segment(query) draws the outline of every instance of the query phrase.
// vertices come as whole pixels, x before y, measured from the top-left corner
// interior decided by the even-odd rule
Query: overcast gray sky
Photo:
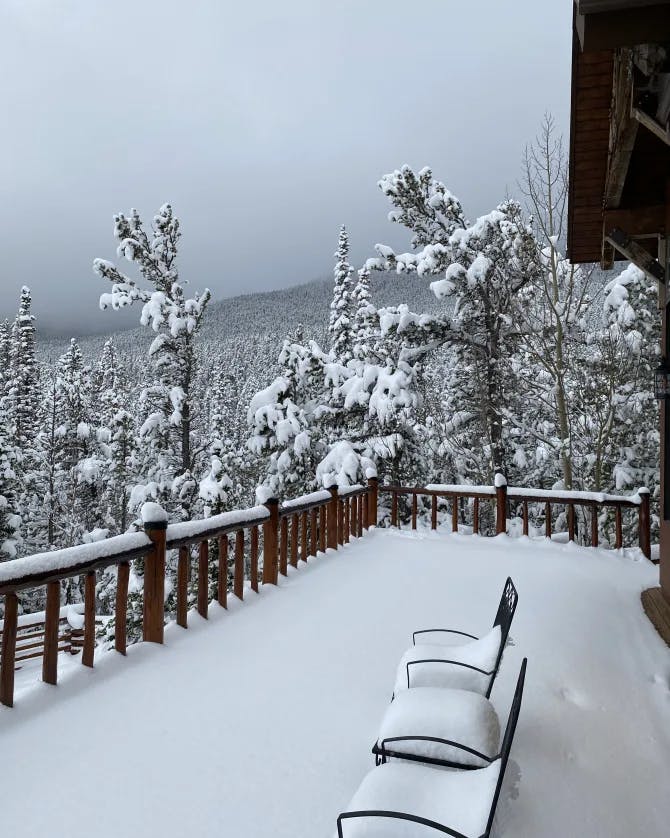
[[[348,224],[354,261],[363,261],[378,240],[399,245],[406,240],[386,219],[387,205],[376,185],[379,176],[403,164],[427,166],[461,198],[470,216],[484,213],[515,188],[523,145],[532,138],[546,110],[551,111],[568,139],[571,0],[298,0],[242,2],[211,0],[0,0],[0,63],[2,114],[0,137],[1,315],[13,313],[22,284],[32,287],[40,324],[83,332],[120,325],[119,314],[98,312],[98,296],[106,287],[90,270],[93,257],[116,258],[111,216],[136,206],[148,219],[164,201],[172,203],[183,224],[181,273],[195,288],[210,287],[216,298],[286,286],[329,273],[340,223]]]

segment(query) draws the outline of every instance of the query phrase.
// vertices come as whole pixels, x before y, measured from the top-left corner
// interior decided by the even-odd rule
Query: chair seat
[[[478,838],[485,832],[501,766],[499,759],[487,767],[472,771],[449,770],[402,762],[388,763],[375,768],[365,777],[346,810],[350,812],[374,810],[389,811],[414,815],[448,827],[469,838]],[[360,818],[342,819],[342,838],[425,838],[439,834],[420,824],[388,817],[366,817]]]
[[[490,701],[479,694],[464,690],[423,687],[402,691],[389,705],[382,722],[377,743],[377,753],[381,752],[382,742],[387,753],[436,760],[461,766],[481,768],[489,765],[498,755],[500,739],[500,728],[498,716]],[[384,741],[407,736],[429,737],[456,742],[479,753],[475,754],[445,743],[413,739],[400,741]]]
[[[398,667],[394,689],[395,696],[408,688],[408,663],[426,660],[449,660],[468,665],[462,666],[441,663],[417,663],[409,666],[409,687],[439,687],[469,690],[485,696],[492,677],[467,667],[474,667],[487,673],[494,671],[502,638],[500,627],[496,625],[489,633],[481,638],[458,645],[422,644],[410,647],[404,654]]]

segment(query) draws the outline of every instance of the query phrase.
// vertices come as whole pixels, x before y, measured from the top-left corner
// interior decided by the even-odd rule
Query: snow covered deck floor
[[[670,758],[670,662],[667,650],[641,612],[639,591],[656,583],[656,567],[608,552],[528,541],[378,530],[338,553],[321,556],[283,582],[225,613],[213,604],[208,623],[191,613],[189,631],[170,627],[164,647],[144,645],[130,649],[127,659],[106,653],[93,671],[71,666],[58,688],[19,682],[16,709],[0,711],[2,824],[8,835],[37,838],[47,834],[72,838],[182,838],[186,836],[252,838],[314,838],[333,835],[336,817],[373,763],[370,748],[391,689],[396,665],[415,628],[446,624],[479,633],[489,627],[505,577],[512,574],[521,595],[509,647],[492,698],[505,719],[521,658],[529,656],[526,691],[510,767],[506,795],[500,806],[496,835],[530,838],[665,835],[670,814],[667,781]]]

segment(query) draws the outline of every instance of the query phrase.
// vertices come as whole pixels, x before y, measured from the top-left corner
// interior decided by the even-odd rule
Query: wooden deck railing
[[[189,579],[194,550],[197,555],[197,612],[206,619],[209,605],[210,563],[216,561],[218,574],[215,599],[225,609],[228,603],[229,573],[232,569],[232,594],[242,601],[247,581],[252,592],[259,592],[259,557],[263,556],[262,583],[277,584],[280,575],[287,576],[289,564],[293,567],[327,549],[337,550],[378,522],[378,491],[391,494],[391,525],[400,526],[398,502],[400,496],[411,497],[411,527],[417,527],[419,497],[430,497],[430,527],[437,529],[439,499],[451,501],[452,530],[459,531],[461,499],[472,501],[472,531],[480,532],[480,502],[494,503],[496,534],[505,533],[510,505],[521,511],[524,535],[529,533],[529,504],[543,505],[546,537],[552,536],[552,507],[562,504],[567,510],[568,538],[575,538],[575,506],[591,509],[591,544],[598,546],[598,512],[606,507],[615,510],[615,548],[623,545],[622,511],[629,509],[636,511],[639,547],[650,558],[650,497],[646,488],[629,497],[579,492],[556,492],[510,487],[499,477],[495,486],[475,486],[430,484],[424,487],[379,486],[375,477],[365,486],[354,486],[339,492],[335,487],[282,503],[272,498],[261,506],[217,515],[207,519],[168,525],[164,512],[150,504],[157,514],[144,522],[144,532],[128,533],[102,541],[0,563],[0,591],[5,605],[0,658],[0,702],[11,708],[14,698],[14,672],[17,663],[30,657],[42,655],[42,679],[49,684],[57,684],[57,653],[81,648],[83,665],[93,667],[96,629],[96,573],[110,566],[118,567],[115,603],[115,650],[125,655],[127,644],[127,616],[130,561],[144,559],[142,631],[143,641],[162,643],[164,638],[167,553],[176,553],[176,623],[184,629],[188,626]],[[84,577],[83,625],[66,632],[60,603],[62,579]],[[18,617],[18,592],[41,587],[46,587],[46,609],[43,620]]]
[[[650,498],[648,489],[642,488],[634,495],[626,497],[601,493],[540,490],[517,487],[509,487],[499,475],[494,486],[481,486],[430,484],[424,487],[406,487],[394,485],[379,486],[379,491],[391,495],[391,526],[400,527],[398,500],[400,496],[409,496],[411,500],[410,520],[412,529],[417,528],[418,502],[419,497],[429,497],[431,501],[430,519],[432,530],[437,528],[439,499],[450,501],[452,531],[458,532],[460,522],[460,503],[462,499],[472,500],[472,533],[480,534],[480,505],[482,501],[494,504],[496,534],[506,533],[510,507],[515,507],[521,517],[523,535],[529,535],[529,505],[534,504],[543,507],[545,536],[550,539],[553,533],[552,512],[555,506],[563,506],[566,511],[568,540],[574,541],[576,533],[575,507],[582,507],[590,512],[590,545],[596,547],[599,543],[598,515],[604,509],[614,510],[615,550],[623,547],[623,510],[634,510],[637,517],[638,544],[642,552],[647,558],[651,558],[651,537]]]
[[[367,486],[355,486],[341,492],[334,488],[282,503],[270,498],[263,506],[220,514],[207,519],[169,525],[160,507],[149,505],[157,514],[144,522],[144,532],[129,533],[93,543],[0,563],[0,595],[4,596],[4,616],[0,662],[0,703],[13,707],[15,666],[25,650],[24,638],[25,618],[18,620],[18,591],[46,587],[46,610],[39,631],[43,681],[57,684],[57,653],[70,650],[75,641],[72,637],[68,646],[63,640],[60,598],[62,580],[84,576],[83,624],[76,641],[82,645],[82,665],[93,667],[96,623],[96,573],[109,566],[118,566],[115,605],[115,650],[126,654],[128,589],[131,560],[144,559],[142,634],[144,642],[164,642],[166,564],[168,551],[177,551],[176,596],[176,623],[187,629],[188,613],[188,581],[193,548],[197,551],[197,611],[206,619],[209,605],[209,570],[211,555],[218,564],[216,601],[226,609],[232,540],[232,594],[243,600],[247,573],[251,591],[258,592],[260,554],[263,558],[262,583],[277,584],[279,574],[287,576],[289,560],[292,567],[327,548],[335,549],[361,535],[377,517],[377,480],[373,477]]]

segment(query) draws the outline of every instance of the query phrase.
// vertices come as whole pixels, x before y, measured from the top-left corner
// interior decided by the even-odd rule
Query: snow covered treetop
[[[363,482],[363,479],[376,476],[376,470],[374,464],[370,458],[363,456],[355,450],[350,442],[346,440],[340,440],[332,445],[328,453],[317,466],[316,473],[319,484],[326,488],[336,487],[343,489]]]
[[[456,228],[467,226],[461,203],[441,182],[434,179],[430,168],[425,167],[416,173],[407,165],[403,165],[401,169],[385,175],[381,178],[378,184],[384,194],[395,208],[389,214],[390,221],[404,225],[413,231],[412,247],[416,248],[439,242],[446,242]]]

